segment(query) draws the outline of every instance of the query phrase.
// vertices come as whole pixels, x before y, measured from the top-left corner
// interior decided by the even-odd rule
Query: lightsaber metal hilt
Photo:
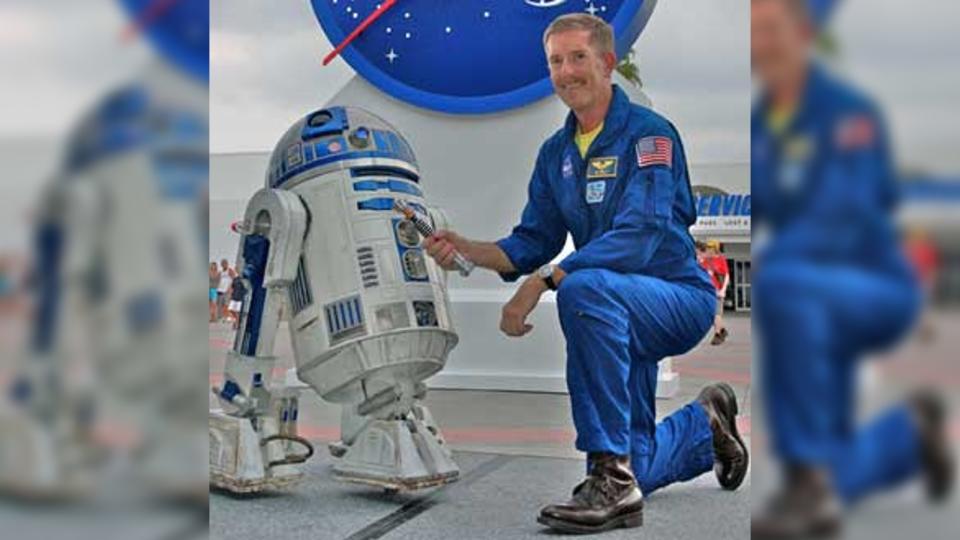
[[[402,214],[413,223],[419,233],[425,237],[429,237],[434,235],[435,231],[428,221],[421,217],[409,204],[397,198],[394,202],[394,209]],[[453,256],[454,262],[461,276],[468,277],[476,265],[462,255],[459,251],[454,250]]]

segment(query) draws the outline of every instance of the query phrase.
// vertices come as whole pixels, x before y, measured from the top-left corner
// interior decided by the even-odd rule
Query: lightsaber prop
[[[394,209],[403,215],[413,223],[419,233],[425,237],[429,237],[434,235],[435,231],[431,225],[424,219],[408,204],[404,201],[397,199],[394,202]],[[475,264],[467,259],[458,251],[454,250],[454,264],[456,265],[461,276],[466,277],[471,273],[475,266]]]

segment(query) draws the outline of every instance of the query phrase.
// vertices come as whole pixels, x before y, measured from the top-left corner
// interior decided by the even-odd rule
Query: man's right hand
[[[447,230],[438,230],[433,236],[424,238],[422,245],[427,254],[435,260],[440,267],[446,270],[456,270],[456,266],[454,262],[454,252],[458,251],[467,258],[470,259],[470,241],[454,232]]]

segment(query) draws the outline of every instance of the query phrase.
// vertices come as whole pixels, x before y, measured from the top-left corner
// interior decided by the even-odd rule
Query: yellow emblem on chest
[[[618,158],[614,156],[615,157],[600,157],[589,159],[587,170],[586,178],[612,178],[617,176],[617,170]]]
[[[813,142],[809,136],[797,135],[789,138],[785,141],[784,148],[784,154],[785,158],[791,161],[804,162],[811,158],[813,154],[814,148]]]

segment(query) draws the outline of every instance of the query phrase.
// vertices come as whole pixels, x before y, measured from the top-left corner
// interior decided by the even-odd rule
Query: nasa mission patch
[[[595,181],[587,183],[586,187],[586,202],[589,204],[595,204],[603,201],[605,193],[606,181]]]

